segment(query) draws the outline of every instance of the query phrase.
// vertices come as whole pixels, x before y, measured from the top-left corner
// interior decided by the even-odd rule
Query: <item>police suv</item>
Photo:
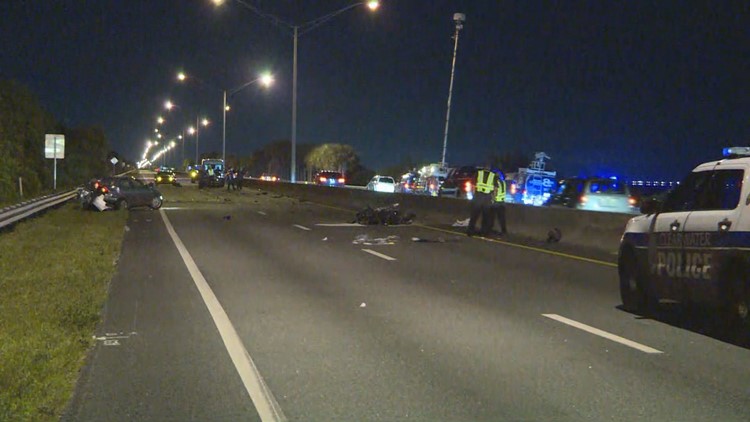
[[[618,264],[621,296],[624,308],[636,312],[651,309],[661,301],[672,301],[713,306],[725,311],[730,322],[750,323],[750,183],[742,183],[750,178],[750,147],[724,148],[724,159],[700,164],[673,190],[661,200],[649,200],[644,202],[641,209],[642,215],[631,219],[628,223],[621,241]]]

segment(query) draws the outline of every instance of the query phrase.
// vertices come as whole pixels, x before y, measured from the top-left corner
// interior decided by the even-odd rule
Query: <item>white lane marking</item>
[[[268,215],[263,211],[257,211],[258,214],[264,216]]]
[[[286,421],[286,417],[275,398],[263,379],[256,365],[244,346],[228,316],[190,254],[177,234],[164,211],[159,210],[168,232],[179,252],[216,326],[233,363],[262,421]]]
[[[556,314],[542,314],[542,316],[552,319],[565,324],[579,329],[604,338],[624,345],[649,354],[660,354],[664,352],[650,347],[622,337],[616,335],[596,328],[564,317]]]
[[[363,249],[361,250],[365,252],[389,261],[394,261],[397,259],[378,252],[370,249]]]
[[[166,210],[181,210],[186,209],[188,208],[182,207],[161,207],[161,209]]]
[[[311,231],[312,229],[309,228],[301,225],[295,224],[294,223],[293,227],[299,228],[299,229],[307,231]]]
[[[366,226],[361,224],[355,223],[319,223],[315,225],[317,226],[326,227],[364,227]]]

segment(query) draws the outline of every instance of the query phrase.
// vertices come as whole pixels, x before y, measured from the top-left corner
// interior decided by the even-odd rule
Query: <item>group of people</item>
[[[478,170],[474,194],[471,204],[471,210],[469,223],[467,231],[467,235],[472,236],[478,233],[484,236],[489,235],[492,231],[496,220],[499,222],[501,235],[505,235],[507,231],[505,213],[505,205],[506,187],[505,182],[498,173],[483,168]],[[481,214],[481,228],[477,232],[476,225],[477,221]]]
[[[244,169],[229,168],[226,172],[225,177],[225,182],[228,190],[242,190],[242,182],[245,174]]]

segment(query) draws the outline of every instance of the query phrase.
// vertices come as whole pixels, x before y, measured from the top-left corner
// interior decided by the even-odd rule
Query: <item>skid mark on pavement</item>
[[[624,345],[648,354],[661,354],[664,352],[625,338],[616,335],[596,328],[556,314],[542,314],[542,316],[555,320],[562,323],[601,337]]]

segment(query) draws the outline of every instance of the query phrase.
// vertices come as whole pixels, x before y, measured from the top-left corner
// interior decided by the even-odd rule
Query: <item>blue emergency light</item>
[[[733,157],[750,156],[750,147],[725,147],[722,151],[724,157]]]

